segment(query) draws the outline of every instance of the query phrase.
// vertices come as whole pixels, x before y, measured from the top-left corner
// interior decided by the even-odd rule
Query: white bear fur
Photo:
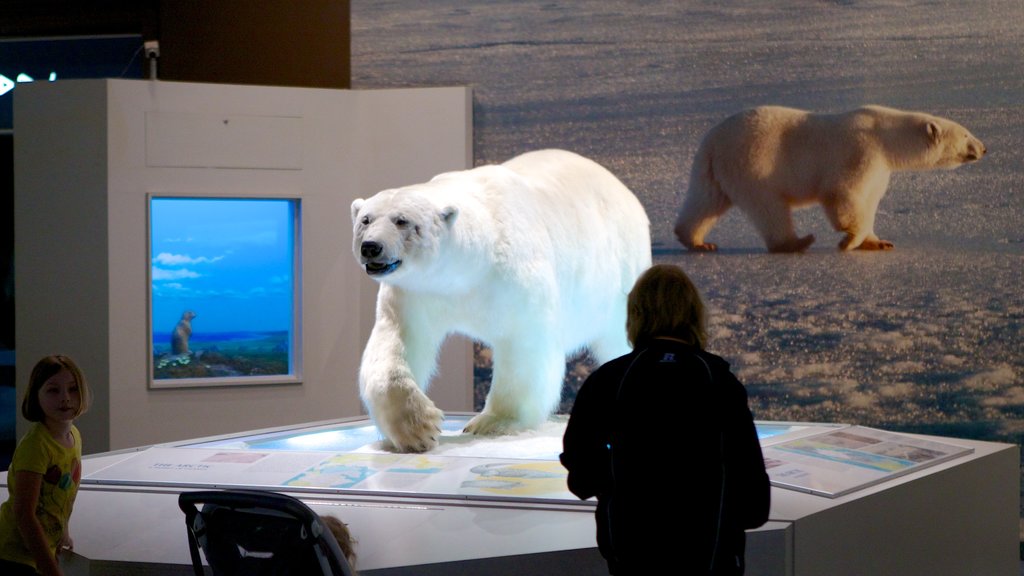
[[[771,252],[803,251],[815,240],[813,235],[796,237],[790,208],[820,202],[834,229],[846,234],[839,244],[840,250],[893,248],[893,243],[879,239],[874,230],[876,211],[894,171],[951,168],[980,159],[986,152],[984,145],[962,126],[950,120],[923,113],[870,106],[839,114],[816,114],[790,108],[765,106],[738,113],[711,129],[702,142],[693,162],[689,191],[676,221],[675,232],[679,240],[691,250],[714,250],[718,247],[703,240],[718,218],[732,205],[738,206],[756,227]]]
[[[355,256],[367,272],[380,282],[375,323],[363,355],[359,375],[361,395],[379,429],[397,451],[427,451],[437,444],[442,414],[424,392],[435,370],[437,353],[447,334],[457,332],[492,346],[494,375],[484,410],[469,422],[467,432],[495,435],[535,426],[546,420],[560,400],[566,356],[587,346],[601,363],[629,351],[625,330],[626,297],[636,278],[651,264],[649,221],[638,199],[612,174],[597,163],[565,150],[544,150],[523,154],[505,163],[438,175],[429,182],[385,191],[352,204]]]

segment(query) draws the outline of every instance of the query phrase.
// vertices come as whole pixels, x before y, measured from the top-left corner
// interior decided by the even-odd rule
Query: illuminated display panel
[[[164,197],[150,197],[150,320],[151,382],[154,387],[168,387],[297,382],[300,374],[298,336],[298,258],[299,200],[291,199]]]
[[[180,446],[185,447],[266,451],[297,451],[372,452],[383,437],[370,420],[358,420],[353,422],[331,424],[280,431],[252,434],[248,436],[186,444]],[[552,438],[551,442],[530,441],[524,443],[524,447],[510,448],[505,445],[497,445],[492,452],[485,453],[490,457],[516,457],[537,459],[558,460],[563,431],[559,430]],[[808,433],[844,427],[839,425],[756,422],[756,428],[759,440],[766,445]],[[472,415],[447,414],[441,425],[441,435],[445,438],[461,437]],[[458,453],[461,447],[456,442],[454,446],[445,446],[434,453]],[[544,438],[551,430],[534,432],[533,436]],[[521,438],[532,434],[520,434]],[[474,448],[474,453],[480,453]]]

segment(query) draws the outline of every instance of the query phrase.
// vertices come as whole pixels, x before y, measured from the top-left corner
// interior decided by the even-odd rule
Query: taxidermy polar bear
[[[846,235],[839,244],[839,249],[892,249],[893,243],[879,239],[874,230],[875,215],[893,171],[951,168],[979,160],[986,152],[985,146],[964,127],[946,118],[871,105],[840,114],[816,114],[789,108],[765,106],[738,113],[709,130],[694,159],[689,190],[674,227],[677,238],[689,249],[711,251],[718,247],[703,240],[717,219],[734,204],[753,222],[771,252],[803,252],[815,239],[813,235],[797,237],[792,224],[791,207],[820,202],[833,227]]]
[[[447,334],[457,332],[491,345],[493,353],[493,380],[484,410],[467,424],[467,433],[498,434],[539,425],[550,415],[560,399],[566,355],[587,346],[601,363],[630,351],[625,332],[626,297],[636,278],[651,264],[649,221],[639,201],[616,177],[597,163],[565,150],[545,150],[526,153],[505,163],[438,175],[428,182],[382,192],[353,202],[354,255],[369,276],[380,282],[375,323],[362,358],[359,375],[361,396],[381,432],[397,450],[419,452],[436,447],[442,413],[424,393],[435,368],[439,349]]]

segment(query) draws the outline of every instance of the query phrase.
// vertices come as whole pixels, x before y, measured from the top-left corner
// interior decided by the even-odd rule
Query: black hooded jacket
[[[674,340],[655,339],[631,353],[611,361],[594,371],[580,389],[564,436],[561,460],[569,472],[568,488],[581,499],[597,496],[597,540],[613,574],[621,575],[671,567],[673,572],[687,574],[743,574],[744,529],[761,526],[768,519],[770,487],[745,390],[722,358]]]

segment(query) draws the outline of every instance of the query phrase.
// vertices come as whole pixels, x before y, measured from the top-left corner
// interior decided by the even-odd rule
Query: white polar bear
[[[498,434],[538,425],[550,415],[560,399],[566,355],[587,346],[602,363],[629,351],[625,330],[626,297],[636,278],[651,264],[649,221],[638,199],[612,174],[597,163],[565,150],[545,150],[526,153],[505,163],[438,175],[429,182],[386,191],[353,202],[354,254],[367,273],[380,282],[375,323],[364,352],[359,373],[361,395],[380,431],[398,450],[420,452],[436,447],[442,414],[424,392],[435,369],[438,351],[447,334],[457,332],[491,345],[493,352],[493,380],[484,410],[467,424],[467,433]]]
[[[962,126],[950,120],[918,112],[910,112],[877,106],[867,106],[841,114],[816,114],[783,107],[765,106],[738,113],[711,129],[702,142],[693,162],[689,190],[674,227],[678,239],[691,250],[714,250],[718,247],[703,240],[718,218],[735,203],[756,227],[771,252],[803,252],[814,240],[814,235],[796,237],[791,217],[791,207],[820,202],[833,227],[846,234],[839,244],[840,249],[892,249],[893,243],[878,238],[874,231],[875,215],[893,171],[951,168],[978,160],[986,153],[985,145]]]

